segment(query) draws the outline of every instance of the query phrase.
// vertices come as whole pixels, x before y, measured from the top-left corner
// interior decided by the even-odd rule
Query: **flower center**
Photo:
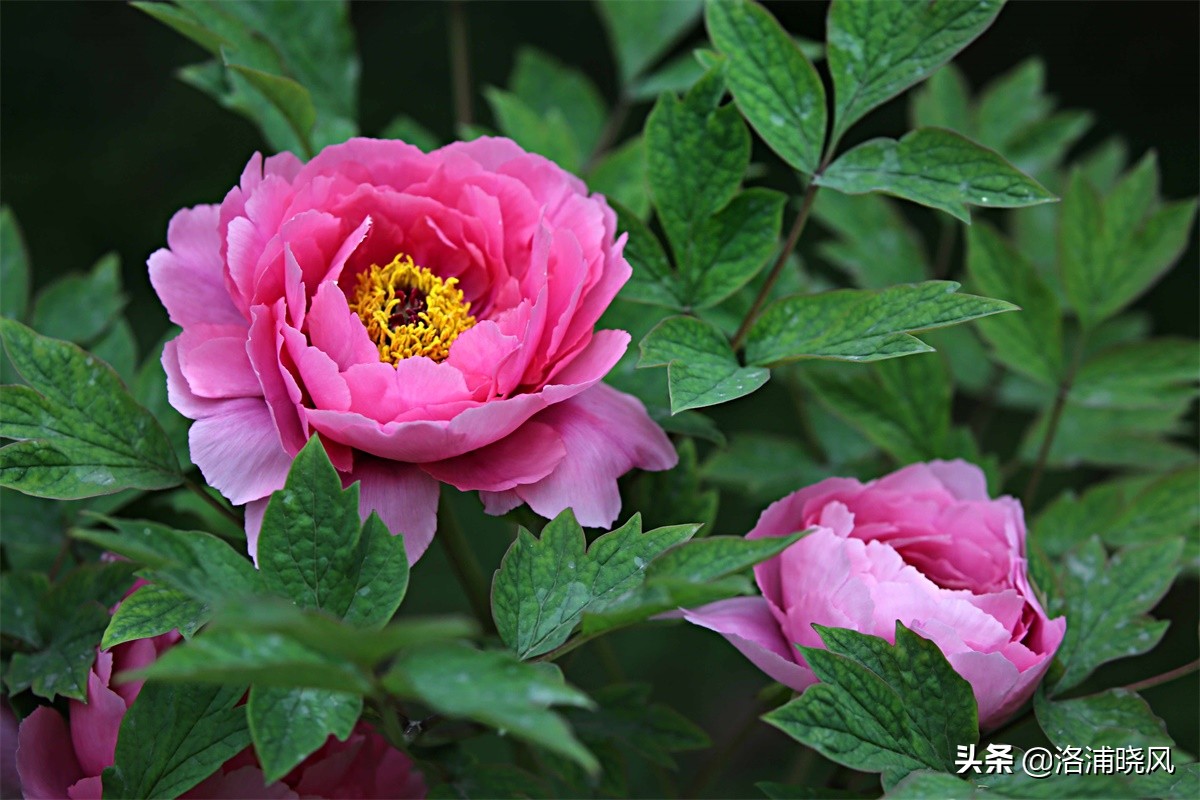
[[[457,278],[442,279],[423,267],[415,265],[411,257],[402,253],[385,266],[373,265],[358,275],[358,288],[349,305],[359,316],[379,350],[381,360],[395,364],[403,359],[415,356],[424,356],[440,362],[448,357],[451,345],[460,334],[474,325],[476,320],[469,314],[470,303],[464,301]]]

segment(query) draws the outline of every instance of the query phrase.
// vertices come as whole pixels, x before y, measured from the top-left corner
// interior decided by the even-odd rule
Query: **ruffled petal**
[[[797,691],[801,691],[816,681],[816,677],[809,668],[798,663],[792,655],[793,650],[782,634],[766,600],[760,597],[740,597],[717,602],[695,609],[683,609],[682,614],[688,622],[720,633],[756,666],[773,679]]]
[[[195,422],[188,433],[191,459],[201,470],[208,484],[217,489],[236,506],[261,498],[283,487],[292,459],[283,448],[265,403],[260,399],[240,399],[226,402],[218,412]]]
[[[438,482],[415,466],[376,459],[361,459],[356,465],[350,480],[360,482],[360,516],[365,520],[372,511],[376,512],[392,534],[404,536],[406,554],[410,564],[415,563],[429,546],[437,527],[437,508],[439,487]]]

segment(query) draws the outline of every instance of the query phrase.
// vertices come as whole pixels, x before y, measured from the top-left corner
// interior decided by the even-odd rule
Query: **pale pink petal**
[[[742,597],[720,601],[695,609],[685,609],[681,612],[687,621],[721,634],[754,664],[771,678],[797,691],[801,691],[816,681],[816,677],[809,668],[800,664],[793,655],[794,649],[784,637],[764,598],[756,597]]]
[[[294,380],[284,369],[280,362],[283,345],[283,323],[284,303],[280,299],[274,307],[257,306],[253,309],[247,351],[252,365],[258,376],[268,408],[283,447],[290,453],[298,453],[308,438],[303,427],[297,408],[298,397],[293,397]]]
[[[217,413],[229,400],[202,398],[193,393],[183,375],[179,364],[178,351],[179,337],[165,343],[161,360],[167,379],[168,400],[174,408],[186,417],[196,419]]]
[[[437,527],[438,482],[414,466],[398,463],[364,458],[357,463],[350,480],[360,482],[360,515],[364,520],[374,510],[392,534],[404,536],[406,554],[410,563],[415,563],[429,546]]]
[[[60,800],[68,796],[68,788],[83,776],[66,723],[58,712],[48,706],[40,706],[20,723],[16,756],[18,771],[26,800]]]
[[[292,460],[280,444],[279,437],[265,403],[260,399],[230,400],[216,413],[195,422],[189,432],[189,443],[192,460],[201,470],[208,484],[217,489],[236,506],[261,498],[282,487]]]
[[[928,462],[928,468],[958,500],[989,501],[986,478],[982,469],[975,465],[960,459],[946,461],[936,460]]]
[[[244,507],[244,520],[247,538],[247,552],[257,567],[257,545],[266,508],[269,502],[269,497],[248,502]]]
[[[247,355],[246,348],[248,329],[246,325],[215,325],[201,324],[185,328],[180,336],[175,339],[180,369],[192,393],[205,398],[225,398],[262,396],[262,388]]]

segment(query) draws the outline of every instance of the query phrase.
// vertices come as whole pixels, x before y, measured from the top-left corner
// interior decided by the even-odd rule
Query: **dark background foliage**
[[[120,253],[131,304],[127,312],[144,350],[162,334],[167,319],[145,278],[145,257],[164,243],[167,221],[178,207],[220,200],[261,141],[250,121],[218,109],[209,99],[174,79],[173,69],[201,59],[202,51],[158,23],[121,3],[5,2],[0,13],[0,87],[2,200],[13,208],[23,228],[34,268],[35,288],[68,271],[85,269],[107,250]],[[975,88],[1032,54],[1046,60],[1048,86],[1064,107],[1087,109],[1097,115],[1094,127],[1076,150],[1084,151],[1115,133],[1125,138],[1134,159],[1151,146],[1159,150],[1164,197],[1175,198],[1197,194],[1200,69],[1196,32],[1200,27],[1200,4],[1180,2],[1013,2],[957,62]],[[362,56],[361,125],[365,134],[377,134],[401,110],[447,139],[454,133],[445,6],[439,3],[355,3],[351,12]],[[628,678],[653,680],[659,696],[705,726],[719,748],[739,733],[763,677],[714,635],[688,626],[617,633],[613,645]],[[602,26],[588,3],[467,3],[475,87],[505,84],[517,46],[530,43],[587,72],[611,97],[615,81]],[[1155,674],[1196,657],[1196,582],[1185,577],[1156,614],[1173,620],[1172,629],[1154,654],[1108,666],[1091,683],[1104,687]],[[1195,237],[1178,267],[1138,304],[1154,317],[1154,333],[1196,336],[1199,270]],[[753,780],[787,780],[797,747],[781,733],[758,724],[726,774],[710,786],[712,792],[745,792]],[[1196,752],[1198,688],[1194,677],[1145,692],[1182,747]],[[463,605],[439,550],[435,547],[414,572],[411,611],[452,609]],[[825,2],[768,4],[788,29],[814,39],[823,39]],[[854,130],[861,138],[904,131],[906,100],[898,99],[881,108]],[[472,531],[485,565],[497,564],[510,536],[500,524],[481,520]],[[600,674],[600,651],[586,647],[566,668],[585,689]],[[722,514],[723,533],[741,533],[730,520],[754,519],[750,508]],[[1016,728],[1005,741],[1032,744],[1033,725]],[[708,755],[683,758],[683,786]],[[736,417],[745,406],[734,404],[721,414],[728,427],[739,428]],[[795,191],[789,176],[781,172],[767,179]],[[478,94],[473,103],[478,121],[490,121]],[[626,122],[629,132],[640,126],[645,106]],[[765,150],[755,155],[774,165]],[[685,47],[701,40],[699,29]]]

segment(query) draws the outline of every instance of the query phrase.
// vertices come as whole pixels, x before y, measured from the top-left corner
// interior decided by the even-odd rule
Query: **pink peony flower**
[[[955,670],[970,682],[978,703],[981,728],[994,728],[1026,701],[1049,666],[1065,634],[1066,617],[1049,620],[1028,583],[1023,512],[1019,502],[1009,496],[990,501],[981,469],[961,461],[937,461],[909,466],[865,485],[853,479],[833,478],[801,490],[770,505],[748,537],[782,536],[812,527],[813,531],[775,558],[754,568],[762,596],[730,599],[683,612],[687,620],[720,633],[769,676],[800,692],[817,680],[794,645],[823,647],[812,624],[851,629],[893,641],[896,620],[937,644]]]
[[[68,721],[50,706],[41,706],[20,723],[16,739],[16,768],[26,800],[100,800],[102,793],[102,771],[113,764],[118,735],[125,713],[139,695],[142,681],[111,685],[112,675],[148,666],[158,655],[181,639],[175,631],[154,638],[131,641],[98,653],[88,679],[87,702],[70,701]],[[393,748],[366,724],[361,722],[344,743],[332,738],[281,780],[268,786],[251,747],[231,759],[220,769],[181,797],[185,798],[227,798],[231,800],[291,798],[425,798],[425,783],[407,755]]]
[[[433,535],[439,482],[480,492],[487,512],[499,515],[523,503],[547,518],[570,506],[585,526],[608,526],[620,511],[616,478],[633,468],[664,470],[676,463],[675,451],[639,401],[599,383],[629,345],[628,333],[592,328],[630,274],[611,208],[575,177],[506,139],[484,138],[425,153],[399,141],[356,139],[326,149],[305,165],[287,153],[265,159],[255,156],[220,206],[200,206],[178,212],[169,225],[168,244],[149,258],[151,282],[182,334],[163,350],[171,403],[194,422],[190,432],[190,453],[208,481],[235,504],[247,504],[247,533],[253,554],[266,496],[283,485],[291,460],[311,435],[319,435],[345,483],[361,481],[362,514],[375,510],[393,531],[404,533],[410,560],[424,552]]]

